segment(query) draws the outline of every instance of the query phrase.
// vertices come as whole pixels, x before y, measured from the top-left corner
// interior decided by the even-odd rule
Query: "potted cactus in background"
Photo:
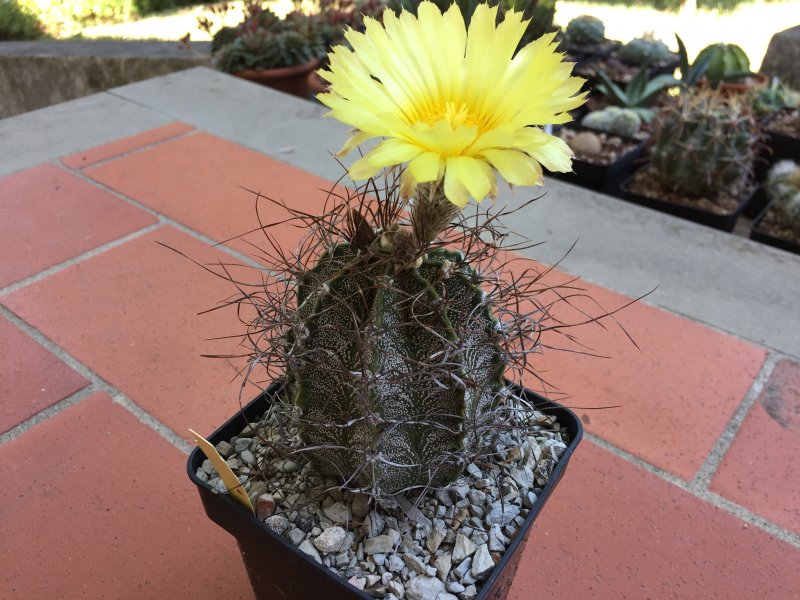
[[[706,64],[704,75],[704,81],[713,88],[718,88],[725,94],[740,93],[750,90],[756,85],[766,83],[766,76],[751,72],[749,59],[743,49],[736,44],[716,43],[703,48],[696,58],[696,62]]]
[[[677,105],[665,107],[656,119],[649,149],[650,163],[624,184],[625,198],[634,202],[728,231],[732,230],[739,215],[751,197],[755,188],[752,179],[755,157],[760,138],[758,124],[747,103],[739,97],[724,97],[711,89],[682,95]]]
[[[605,27],[603,21],[591,15],[582,15],[572,19],[562,33],[566,50],[573,55],[577,57],[593,56],[598,57],[606,56],[619,46],[619,42],[608,40],[605,36]]]
[[[678,55],[672,53],[662,41],[646,36],[634,39],[620,46],[608,57],[593,61],[581,66],[578,72],[591,78],[597,78],[600,72],[605,72],[612,81],[624,84],[635,78],[642,68],[646,67],[653,75],[671,75],[679,63]]]
[[[212,43],[214,65],[224,72],[307,99],[310,95],[309,76],[319,63],[319,59],[326,53],[318,19],[296,11],[281,19],[269,9],[256,2],[248,2],[245,6],[245,16],[242,23],[234,28],[222,28],[214,36]]]
[[[383,24],[367,18],[364,32],[348,31],[348,46],[336,46],[322,75],[331,88],[318,99],[354,131],[339,154],[346,155],[370,139],[383,138],[348,169],[351,179],[365,182],[347,194],[332,191],[324,215],[310,215],[274,199],[305,234],[294,254],[281,246],[263,226],[268,240],[262,258],[269,266],[261,282],[247,284],[224,267],[220,275],[234,280],[240,297],[225,302],[249,317],[244,337],[247,380],[275,383],[211,437],[212,446],[197,438],[212,462],[206,463],[195,449],[188,466],[210,517],[236,536],[258,598],[505,598],[533,521],[581,435],[580,421],[570,412],[519,386],[523,379],[539,381],[532,357],[568,324],[556,317],[560,297],[572,300],[577,292],[572,280],[568,291],[548,288],[534,265],[512,273],[513,250],[499,221],[504,211],[466,205],[497,194],[497,175],[518,187],[542,184],[542,169],[569,171],[572,156],[565,143],[541,127],[569,119],[568,112],[584,102],[580,81],[560,59],[552,33],[516,51],[528,24],[513,10],[497,25],[497,8],[478,5],[468,28],[455,4],[442,13],[433,3],[423,2],[413,14],[386,12]],[[497,79],[490,83],[483,75],[490,64]],[[411,59],[426,51],[426,61]]]
[[[800,164],[791,160],[783,160],[773,165],[768,174],[763,187],[768,204],[765,210],[752,224],[750,238],[783,249],[800,254]]]

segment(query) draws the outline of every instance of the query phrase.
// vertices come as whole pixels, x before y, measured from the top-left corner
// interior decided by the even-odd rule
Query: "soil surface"
[[[635,148],[639,143],[638,141],[624,138],[608,134],[604,132],[593,130],[590,131],[599,139],[601,145],[601,149],[599,153],[591,154],[579,151],[572,147],[570,143],[573,138],[581,132],[567,127],[562,127],[558,132],[558,136],[565,141],[574,150],[576,159],[596,165],[606,166],[615,162],[620,158]]]
[[[742,184],[736,188],[722,191],[716,197],[706,196],[696,196],[688,197],[680,193],[665,188],[656,180],[654,168],[648,166],[634,174],[634,175],[627,187],[630,192],[646,197],[678,205],[702,210],[719,215],[727,215],[736,211],[745,198],[749,196],[755,186],[751,183]]]
[[[800,108],[790,110],[784,110],[780,112],[771,120],[767,123],[766,128],[769,131],[779,133],[794,138],[800,139]]]
[[[781,212],[771,207],[765,214],[758,226],[757,231],[764,234],[800,245],[800,223],[790,223],[786,221]]]

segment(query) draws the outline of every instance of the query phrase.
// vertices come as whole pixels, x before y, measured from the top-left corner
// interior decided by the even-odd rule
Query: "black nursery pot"
[[[734,211],[726,214],[718,214],[707,211],[700,208],[675,204],[662,200],[641,195],[630,191],[629,186],[633,178],[633,175],[622,183],[621,188],[624,200],[689,220],[720,230],[728,232],[733,231],[737,220],[754,197],[757,189],[754,185],[752,190],[740,203]]]
[[[637,142],[636,146],[612,163],[607,165],[596,164],[576,158],[573,159],[572,165],[573,171],[569,173],[549,173],[555,178],[613,196],[622,197],[621,185],[633,171],[635,163],[642,155],[644,148],[644,142],[620,136],[615,136],[627,141]],[[569,127],[576,131],[590,131],[594,133],[602,133],[589,128],[579,127]]]
[[[776,237],[759,230],[760,225],[769,209],[767,205],[760,213],[751,225],[749,238],[753,240],[781,249],[798,254],[800,254],[800,244],[795,242]]]
[[[196,476],[196,471],[202,464],[205,457],[198,447],[188,457],[188,476],[196,485],[208,517],[236,538],[256,598],[260,600],[308,600],[314,598],[329,600],[371,600],[372,596],[357,589],[299,550],[290,541],[274,532],[250,512],[226,494],[220,494]],[[531,531],[531,526],[566,469],[567,463],[583,435],[581,422],[572,411],[553,403],[529,390],[522,390],[524,397],[543,413],[555,416],[561,427],[569,433],[570,441],[533,507],[503,556],[481,588],[475,600],[505,600]],[[279,390],[282,382],[277,381],[207,438],[213,445],[239,434],[245,425],[260,418]]]
[[[800,156],[800,139],[788,136],[782,133],[770,130],[770,125],[773,120],[784,111],[779,111],[764,123],[764,130],[766,137],[766,143],[770,150],[770,161],[775,162],[785,159],[799,160]]]

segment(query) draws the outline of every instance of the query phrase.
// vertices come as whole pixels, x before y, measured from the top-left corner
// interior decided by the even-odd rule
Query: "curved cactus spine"
[[[503,386],[503,354],[494,341],[497,326],[478,284],[477,274],[456,253],[435,249],[408,265],[397,264],[381,242],[386,232],[365,253],[347,244],[339,245],[303,276],[298,293],[298,317],[288,353],[293,399],[302,412],[301,432],[316,470],[377,493],[393,493],[409,487],[444,484],[455,478],[463,468],[464,441],[470,426],[492,405]]]

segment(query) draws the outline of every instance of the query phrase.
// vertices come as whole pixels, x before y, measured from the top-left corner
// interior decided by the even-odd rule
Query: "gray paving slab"
[[[550,263],[560,259],[576,239],[579,244],[561,264],[564,269],[594,283],[633,297],[658,286],[647,302],[787,354],[800,357],[800,257],[734,236],[556,181],[547,180],[545,197],[512,218],[508,224],[530,239],[546,242],[529,253],[533,257]],[[324,108],[203,68],[197,68],[110,90],[121,101],[134,102],[168,120],[178,119],[323,177],[337,178],[342,170],[326,153],[338,148],[346,136],[346,127],[332,120],[321,118]],[[519,202],[531,196],[536,190],[504,191],[497,202]],[[0,148],[7,148],[0,138]],[[119,130],[116,138],[126,134]]]
[[[88,148],[163,125],[173,119],[159,112],[105,93],[100,93],[9,118],[0,120],[0,176]]]
[[[327,110],[324,106],[310,101],[304,101],[208,68],[198,67],[165,76],[108,90],[119,97],[146,105],[172,115],[201,129],[259,151],[269,156],[330,179],[337,179],[344,171],[328,154],[339,149],[347,136],[347,127],[335,120],[322,117]]]

